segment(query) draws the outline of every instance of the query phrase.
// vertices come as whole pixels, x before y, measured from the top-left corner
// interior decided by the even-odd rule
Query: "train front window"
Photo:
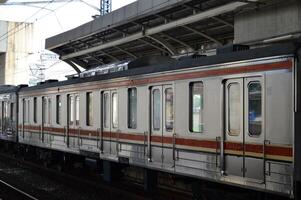
[[[198,133],[203,132],[204,125],[203,122],[203,82],[195,82],[190,84],[190,131],[192,132],[196,132]]]
[[[129,89],[128,90],[128,128],[135,129],[137,126],[137,89],[135,88],[131,88]]]
[[[156,89],[154,90],[153,91],[153,120],[152,118],[153,122],[153,129],[156,130],[160,130],[161,126],[160,127],[161,121],[161,97],[160,90]]]
[[[261,134],[262,124],[262,92],[261,85],[259,81],[253,81],[248,84],[248,126],[249,134],[252,136],[257,136]]]
[[[112,94],[112,122],[113,128],[118,128],[118,100],[117,93],[115,92],[113,93]]]
[[[172,131],[173,129],[174,118],[173,113],[173,90],[172,88],[169,88],[165,89],[165,125],[166,131]]]
[[[234,136],[235,136],[239,135],[240,131],[240,120],[241,106],[242,108],[240,97],[241,92],[240,91],[240,87],[239,83],[230,83],[228,87],[228,95],[229,93],[228,100],[228,119],[229,117],[228,126],[228,131],[229,135]]]

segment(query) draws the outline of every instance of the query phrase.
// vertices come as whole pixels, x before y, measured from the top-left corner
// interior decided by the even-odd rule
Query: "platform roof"
[[[247,9],[256,9],[259,5],[257,0],[247,1],[219,0],[139,0],[133,3],[71,30],[47,39],[46,42],[46,48],[60,55],[60,58],[71,65],[77,70],[77,64],[85,69],[108,63],[122,60],[133,59],[146,55],[168,55],[172,56],[215,48],[233,41],[234,33],[234,17],[238,12],[243,12]]]

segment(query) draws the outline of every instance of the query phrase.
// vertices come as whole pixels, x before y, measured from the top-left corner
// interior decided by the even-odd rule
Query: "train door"
[[[1,134],[3,134],[3,101],[0,101],[0,124]]]
[[[101,141],[102,147],[102,152],[106,154],[113,155],[117,155],[118,139],[114,133],[118,132],[118,94],[116,90],[110,90],[102,92],[102,138],[101,136],[102,143]]]
[[[79,147],[80,127],[80,117],[79,119],[80,113],[80,98],[79,94],[69,94],[67,97],[67,105],[68,103],[67,110],[67,119],[68,123],[67,130],[67,146],[70,148],[78,149]]]
[[[160,163],[166,166],[173,166],[173,153],[172,148],[170,148],[171,144],[167,144],[167,137],[172,137],[174,130],[174,93],[172,85],[162,85],[160,86],[155,86],[151,88],[151,110],[150,112],[151,116],[150,120],[151,124],[150,139],[150,144],[151,150],[150,148],[151,159],[153,162]]]
[[[258,77],[250,77],[248,78],[230,79],[226,81],[225,86],[225,128],[224,145],[225,171],[227,175],[234,175],[259,180],[263,180],[264,176],[264,131],[262,124],[263,112],[262,78]]]

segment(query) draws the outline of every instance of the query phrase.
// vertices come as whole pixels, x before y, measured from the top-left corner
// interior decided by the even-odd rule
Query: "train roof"
[[[218,54],[213,56],[199,57],[183,59],[175,60],[177,61],[167,64],[161,64],[145,66],[138,67],[114,73],[109,74],[105,74],[89,77],[80,78],[76,78],[64,81],[56,82],[45,83],[40,85],[29,87],[24,87],[19,90],[22,91],[28,91],[41,89],[53,87],[57,87],[88,82],[113,79],[116,78],[129,77],[139,75],[176,70],[188,68],[198,67],[218,64],[234,62],[255,59],[269,57],[285,55],[290,55],[295,54],[301,43],[294,42],[296,43],[286,43],[271,45],[266,47],[258,48],[247,50]]]
[[[18,92],[19,88],[20,88],[19,86],[9,85],[0,85],[0,94],[2,94],[13,93]]]

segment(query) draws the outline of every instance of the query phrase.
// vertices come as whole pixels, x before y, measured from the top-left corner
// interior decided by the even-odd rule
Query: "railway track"
[[[15,186],[14,186],[7,182],[2,180],[0,180],[0,199],[3,200],[39,200],[39,199],[30,194],[26,192],[21,189],[20,189]]]
[[[137,200],[158,199],[165,199],[182,200],[191,199],[191,196],[185,194],[181,194],[181,192],[165,190],[160,190],[156,193],[156,197],[146,195],[143,189],[143,185],[141,185],[124,181],[120,181],[109,184],[102,182],[100,177],[93,179],[86,178],[83,176],[77,176],[74,174],[64,173],[52,168],[46,168],[42,165],[29,161],[22,160],[11,155],[0,152],[0,162],[8,162],[18,166],[23,169],[28,170],[46,179],[50,179],[52,181],[56,183],[61,184],[67,187],[72,187],[73,192],[78,190],[79,194],[74,194],[70,196],[63,198],[66,199],[91,199],[89,200],[96,199],[106,200],[117,199],[133,199]],[[22,199],[29,199],[32,197],[34,197],[30,199],[63,199],[56,195],[54,191],[49,191],[49,198],[47,195],[48,191],[42,191],[38,190],[34,192],[35,196],[31,195],[25,198],[19,198]],[[87,194],[87,198],[86,197],[80,198],[83,194]],[[8,198],[2,198],[5,199],[10,199]],[[16,198],[12,198],[15,200]],[[1,171],[0,176],[1,178]]]

